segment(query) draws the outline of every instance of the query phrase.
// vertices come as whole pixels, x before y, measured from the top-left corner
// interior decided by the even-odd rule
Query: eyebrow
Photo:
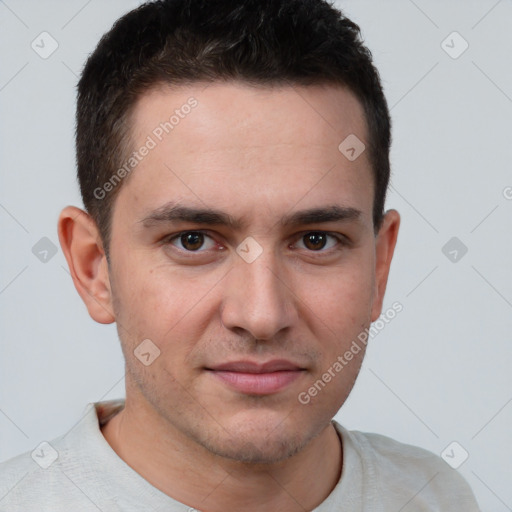
[[[168,203],[150,213],[140,221],[145,227],[152,227],[159,224],[177,222],[188,222],[194,224],[217,226],[226,226],[236,230],[242,229],[246,223],[224,212],[209,208],[198,208]],[[281,226],[286,227],[333,222],[360,220],[363,212],[355,208],[336,205],[329,206],[307,209],[294,212],[281,218],[279,222]]]
[[[303,210],[295,212],[292,214],[283,218],[280,223],[284,226],[293,226],[332,222],[358,220],[362,218],[362,213],[360,210],[350,207],[344,207],[336,205],[332,205],[326,207]]]

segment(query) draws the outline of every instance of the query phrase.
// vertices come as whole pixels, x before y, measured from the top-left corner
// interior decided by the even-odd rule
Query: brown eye
[[[302,236],[297,243],[299,248],[309,251],[323,253],[338,246],[340,248],[346,245],[341,235],[330,234],[330,233],[320,231],[318,232],[310,232]]]
[[[327,240],[327,234],[323,233],[319,233],[313,232],[314,233],[309,233],[303,237],[304,245],[309,249],[315,251],[323,249],[325,247]]]
[[[183,232],[177,235],[170,240],[169,243],[184,251],[193,252],[205,252],[203,251],[215,247],[215,241],[211,237],[201,232],[189,231],[187,232]]]
[[[180,240],[183,247],[188,250],[193,251],[200,249],[204,242],[204,235],[201,233],[190,232],[192,233],[186,233],[181,235]]]

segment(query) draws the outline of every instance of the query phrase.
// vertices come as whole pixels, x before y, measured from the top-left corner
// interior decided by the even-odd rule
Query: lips
[[[234,372],[258,374],[265,373],[269,373],[281,371],[294,371],[303,369],[300,366],[286,360],[280,359],[278,360],[272,360],[264,363],[260,363],[251,361],[237,361],[221,364],[208,369],[215,371],[230,371]]]
[[[305,369],[290,361],[280,359],[269,361],[263,363],[252,361],[236,361],[220,364],[206,369],[214,378],[218,379],[225,385],[232,389],[244,394],[261,395],[273,394],[284,389],[305,373]]]

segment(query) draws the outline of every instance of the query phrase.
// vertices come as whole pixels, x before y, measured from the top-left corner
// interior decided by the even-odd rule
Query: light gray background
[[[455,440],[470,454],[459,470],[469,481],[484,511],[512,511],[511,461],[512,391],[512,277],[511,267],[512,245],[512,69],[512,1],[508,0],[350,0],[337,3],[359,25],[381,73],[394,123],[392,187],[387,204],[402,213],[402,225],[385,306],[399,300],[405,309],[373,339],[354,391],[336,418],[349,428],[377,432],[440,453]],[[67,204],[81,205],[76,183],[73,145],[75,85],[84,61],[102,35],[120,15],[140,3],[136,1],[54,1],[0,0],[0,219],[2,243],[0,285],[1,331],[0,384],[0,461],[30,449],[67,431],[81,417],[86,403],[124,396],[122,355],[114,326],[94,324],[73,287],[61,250],[44,264],[32,252],[32,247],[44,236],[57,245],[56,222],[60,209]],[[30,46],[42,31],[48,31],[60,46],[48,59],[42,59]],[[455,30],[470,44],[457,60],[447,55],[441,43]],[[453,263],[441,250],[454,235],[468,248],[468,253]],[[459,40],[447,39],[454,52],[461,48]]]

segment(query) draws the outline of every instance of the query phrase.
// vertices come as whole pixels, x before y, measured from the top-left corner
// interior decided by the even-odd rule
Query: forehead
[[[346,203],[354,194],[367,195],[365,203],[371,203],[373,196],[373,180],[366,150],[356,161],[350,161],[339,151],[339,145],[350,135],[367,142],[367,130],[362,106],[352,93],[340,86],[303,86],[257,87],[235,82],[216,83],[174,87],[162,86],[146,92],[136,104],[131,117],[132,148],[136,151],[146,145],[152,146],[140,160],[121,190],[134,208],[153,208],[177,197],[233,206],[233,196],[251,198],[262,207],[279,202],[288,207],[307,193],[310,200],[329,191]]]
[[[363,139],[367,139],[367,129],[361,104],[346,87],[331,85],[300,86],[291,84],[286,86],[253,86],[246,83],[233,81],[173,87],[162,85],[152,88],[141,96],[136,104],[131,117],[131,126],[135,141],[156,130],[157,138],[160,132],[158,123],[170,122],[174,134],[179,132],[183,140],[191,134],[192,138],[186,141],[194,147],[212,144],[218,149],[236,145],[255,146],[259,142],[262,150],[279,142],[297,143],[301,141],[308,144],[329,145],[342,140],[352,133]],[[192,100],[198,105],[190,108]],[[187,130],[178,127],[185,124]]]

